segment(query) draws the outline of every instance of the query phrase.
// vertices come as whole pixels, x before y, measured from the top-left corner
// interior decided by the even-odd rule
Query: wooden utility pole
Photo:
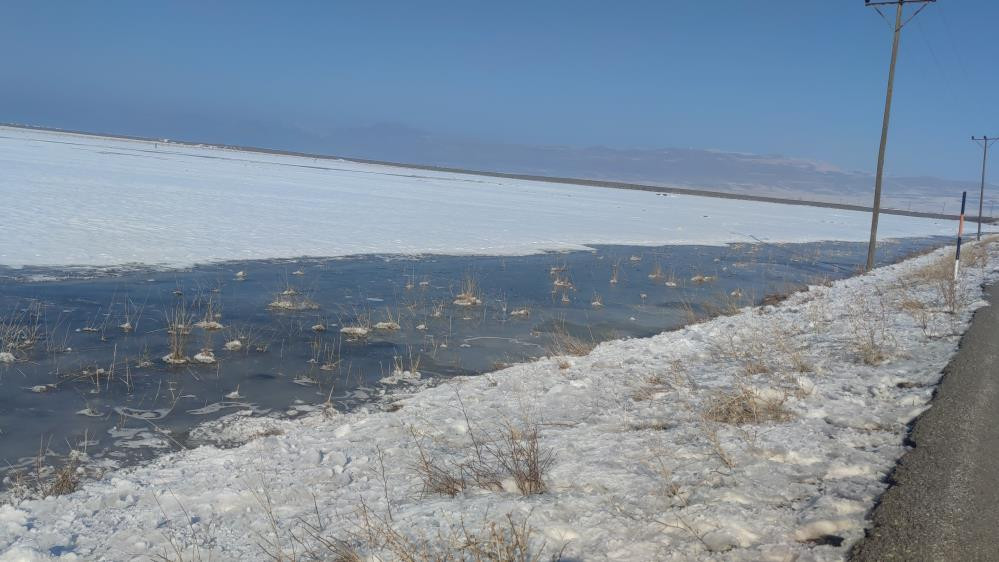
[[[982,216],[983,212],[985,182],[986,176],[986,167],[988,152],[988,148],[990,144],[996,142],[999,138],[995,137],[991,138],[984,136],[980,139],[973,136],[972,140],[980,144],[983,148],[983,156],[981,182],[981,186],[979,202],[978,224],[977,235],[977,240],[981,239]],[[990,213],[991,216],[991,208]]]
[[[957,239],[953,277],[955,281],[958,279],[963,232],[965,221],[965,214],[967,195],[967,191],[962,192],[961,212],[959,216],[958,234]]]
[[[874,266],[878,224],[881,201],[884,162],[888,131],[893,90],[894,79],[901,29],[927,5],[937,0],[891,0],[877,1],[865,0],[865,5],[873,7],[884,17],[878,6],[896,4],[896,11],[891,59],[884,112],[875,183],[875,190],[872,214],[871,232],[865,271],[870,271]],[[918,10],[904,22],[902,20],[904,4],[922,4]]]

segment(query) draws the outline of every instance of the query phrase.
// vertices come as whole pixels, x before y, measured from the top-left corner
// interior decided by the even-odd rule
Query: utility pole
[[[865,271],[870,271],[874,266],[878,222],[880,210],[885,152],[887,139],[896,63],[901,29],[927,5],[937,0],[887,0],[877,1],[865,0],[865,5],[874,7],[883,18],[887,19],[878,6],[896,4],[896,15],[894,25],[893,43],[881,137],[878,158],[875,185],[875,191],[872,215],[871,232]],[[922,4],[905,22],[902,21],[904,4]]]
[[[990,138],[986,136],[979,138],[972,136],[972,140],[979,144],[983,147],[983,160],[982,165],[981,188],[979,202],[977,240],[981,239],[982,216],[984,200],[984,192],[986,173],[986,167],[989,145],[999,140],[997,137]],[[991,216],[991,208],[990,213]]]

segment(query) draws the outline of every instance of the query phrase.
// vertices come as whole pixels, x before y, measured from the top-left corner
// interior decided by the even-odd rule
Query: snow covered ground
[[[295,421],[234,415],[195,431],[210,439],[249,441],[240,447],[201,446],[106,475],[70,495],[41,499],[25,498],[0,506],[0,559],[267,559],[267,552],[317,550],[344,540],[363,555],[389,559],[393,547],[453,546],[508,516],[532,528],[531,548],[551,554],[562,548],[569,559],[660,560],[714,557],[734,560],[841,559],[863,530],[866,513],[884,487],[883,478],[903,451],[905,424],[922,411],[973,310],[982,304],[979,283],[995,274],[999,252],[993,251],[986,266],[966,269],[958,292],[919,271],[947,256],[946,250],[794,296],[779,306],[752,309],[651,338],[605,342],[587,356],[547,359],[400,395],[351,415],[320,410]],[[109,266],[133,263],[175,266],[226,260],[377,253],[518,254],[596,244],[712,244],[753,241],[865,240],[870,215],[844,211],[513,180],[0,127],[0,266]],[[536,429],[541,449],[555,455],[543,478],[545,493],[522,495],[501,462]],[[881,237],[953,235],[954,223],[884,215]],[[419,469],[423,457],[449,477],[454,497],[428,489]],[[956,294],[956,313],[943,310]]]
[[[796,242],[829,240],[864,241],[869,231],[869,214],[828,209],[686,196],[666,197],[647,192],[503,179],[355,163],[0,127],[0,219],[4,228],[0,243],[0,266],[110,266],[128,264],[180,266],[226,260],[350,255],[370,253],[525,254],[547,250],[578,249],[587,244],[714,244],[745,241]],[[885,215],[880,221],[881,238],[955,234],[954,222]]]
[[[532,548],[584,560],[839,560],[862,534],[867,513],[885,486],[884,478],[902,452],[907,423],[923,410],[974,309],[984,305],[980,284],[997,276],[999,249],[993,247],[979,265],[966,268],[955,293],[945,281],[951,248],[827,286],[814,286],[777,305],[750,309],[654,337],[603,343],[586,356],[547,359],[402,395],[383,409],[344,414],[318,412],[296,421],[235,416],[218,425],[222,434],[252,439],[238,448],[202,447],[165,456],[148,465],[120,470],[69,495],[0,506],[0,548],[6,561],[50,557],[120,560],[142,558],[241,560],[266,559],[265,550],[297,551],[344,539],[363,556],[383,555],[400,541],[459,544],[463,526],[474,534],[509,515],[532,528]],[[504,470],[497,471],[498,485],[468,485],[454,496],[427,491],[418,469],[421,453],[455,477],[457,466],[496,466],[490,451],[501,451],[505,426],[519,428],[518,444],[536,428],[541,448],[554,454],[542,494],[522,495]]]

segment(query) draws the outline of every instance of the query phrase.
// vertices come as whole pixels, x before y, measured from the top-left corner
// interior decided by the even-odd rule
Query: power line
[[[893,30],[893,43],[882,128],[877,167],[870,239],[865,271],[870,271],[874,266],[878,222],[880,210],[884,162],[894,81],[895,70],[901,29],[929,4],[937,0],[887,0],[877,1],[865,0],[865,5],[873,7],[884,17],[878,6],[896,4],[896,15]],[[904,4],[922,4],[908,19],[902,22]]]
[[[982,173],[981,180],[981,188],[979,202],[978,225],[977,240],[981,240],[981,232],[982,218],[984,199],[984,193],[986,173],[986,168],[988,153],[988,147],[999,139],[999,137],[995,137],[991,138],[987,136],[979,138],[972,136],[972,140],[983,147]]]

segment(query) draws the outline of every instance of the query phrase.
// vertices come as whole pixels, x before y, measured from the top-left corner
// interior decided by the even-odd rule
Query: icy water
[[[513,257],[361,257],[340,259],[229,263],[173,272],[134,271],[113,277],[39,282],[0,279],[0,350],[10,353],[0,365],[0,471],[30,466],[40,451],[52,462],[72,449],[84,449],[94,462],[119,465],[200,442],[190,433],[199,423],[241,410],[255,415],[294,416],[323,407],[345,410],[368,405],[388,390],[431,378],[481,373],[578,345],[618,338],[648,336],[735,307],[746,306],[806,284],[853,274],[867,252],[864,243],[816,243],[812,244],[641,247],[601,246],[592,251]],[[880,264],[947,242],[938,238],[884,242],[881,248]],[[18,271],[19,276],[54,272]]]

